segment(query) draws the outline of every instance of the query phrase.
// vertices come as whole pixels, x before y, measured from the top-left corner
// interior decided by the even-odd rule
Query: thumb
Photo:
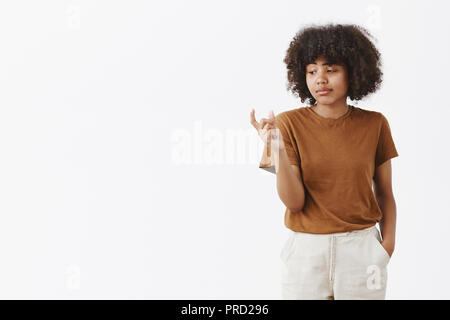
[[[269,113],[269,119],[273,120],[274,118],[275,120],[275,116],[273,110],[270,110]]]

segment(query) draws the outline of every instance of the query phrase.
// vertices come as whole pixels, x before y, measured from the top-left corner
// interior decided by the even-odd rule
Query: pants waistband
[[[357,236],[371,233],[372,232],[378,232],[376,225],[363,229],[359,230],[355,230],[344,232],[333,233],[323,234],[317,234],[301,232],[294,231],[290,229],[289,230],[292,235],[299,237],[327,237],[331,236],[338,237],[353,236]]]

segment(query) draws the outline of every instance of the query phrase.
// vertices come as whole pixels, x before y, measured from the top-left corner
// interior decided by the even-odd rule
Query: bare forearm
[[[378,204],[383,214],[383,218],[381,220],[379,224],[383,240],[389,242],[393,244],[395,243],[396,216],[396,205],[395,200],[393,196],[378,196],[377,199]]]
[[[281,147],[279,154],[279,160],[277,164],[276,170],[277,180],[277,188],[278,194],[283,203],[293,212],[297,212],[302,210],[304,205],[305,200],[305,196],[304,187],[302,180],[301,173],[300,174],[300,181],[292,168],[285,149]]]

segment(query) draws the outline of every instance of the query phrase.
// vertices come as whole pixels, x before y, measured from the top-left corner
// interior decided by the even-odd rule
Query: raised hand
[[[275,174],[275,167],[278,168],[279,158],[279,151],[284,152],[284,143],[282,135],[279,129],[276,124],[275,116],[272,110],[269,113],[269,117],[261,119],[259,123],[255,118],[255,111],[253,108],[250,115],[250,121],[253,126],[257,130],[258,134],[261,138],[265,145],[262,160],[261,158],[260,168],[263,168]]]
[[[273,149],[281,147],[284,147],[282,136],[280,131],[276,124],[275,116],[272,110],[270,110],[268,118],[262,118],[259,123],[255,117],[255,111],[253,108],[250,114],[250,122],[257,131],[260,137],[264,143],[268,143]],[[270,136],[270,140],[268,140],[268,136]]]

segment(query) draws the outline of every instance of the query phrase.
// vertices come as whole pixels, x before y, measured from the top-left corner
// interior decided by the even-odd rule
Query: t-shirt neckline
[[[332,123],[341,121],[348,117],[352,112],[354,110],[354,106],[350,105],[348,105],[349,107],[346,113],[341,116],[340,117],[335,119],[333,118],[326,118],[316,113],[312,108],[312,106],[308,106],[307,108],[313,116],[317,119],[321,121]]]

